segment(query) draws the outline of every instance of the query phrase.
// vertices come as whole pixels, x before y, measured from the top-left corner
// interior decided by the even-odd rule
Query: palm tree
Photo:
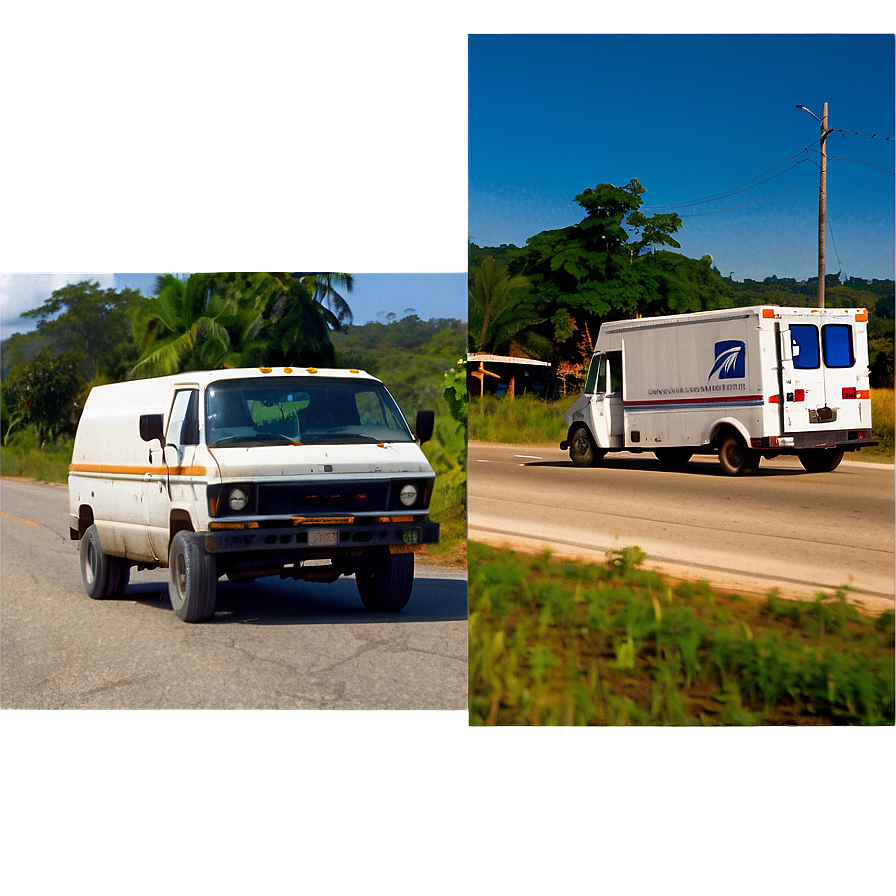
[[[487,256],[478,267],[471,270],[471,281],[468,291],[470,320],[469,324],[470,340],[474,351],[495,353],[515,347],[527,354],[537,355],[550,350],[550,343],[534,332],[533,328],[546,320],[537,315],[529,302],[530,288],[528,280],[522,276],[510,276],[505,265],[497,261],[491,256]]]
[[[221,289],[221,276],[211,274],[192,274],[183,279],[171,273],[158,276],[156,283],[156,296],[143,302],[136,311],[132,320],[133,334],[141,356],[128,375],[130,379],[171,374],[193,369],[215,369],[223,365],[257,336],[261,327],[261,310],[256,303],[241,303]]]
[[[339,330],[353,322],[353,314],[347,302],[334,287],[334,283],[346,292],[351,292],[354,284],[354,275],[347,273],[300,273],[292,274],[302,282],[310,282],[312,286],[312,297],[323,309],[326,322],[331,329]]]

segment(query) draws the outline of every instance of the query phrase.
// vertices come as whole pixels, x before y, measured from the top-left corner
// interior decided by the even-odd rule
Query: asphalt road
[[[875,609],[894,607],[894,466],[845,460],[833,474],[806,474],[796,458],[782,457],[762,462],[757,473],[727,478],[714,457],[696,457],[681,471],[662,470],[651,454],[610,454],[601,467],[576,468],[559,448],[470,443],[468,483],[468,538],[534,550],[547,546],[559,555],[602,561],[607,552],[636,544],[647,553],[646,566],[680,577],[761,594],[776,586],[784,596],[809,597],[849,586],[848,597]]]
[[[44,709],[181,708],[464,710],[467,692],[467,609],[465,572],[418,565],[411,603],[397,615],[372,615],[362,608],[353,578],[322,585],[263,578],[251,584],[220,581],[216,614],[210,622],[186,625],[173,614],[167,595],[167,570],[132,572],[130,587],[122,598],[95,602],[83,593],[76,542],[69,541],[67,488],[3,479],[0,483],[0,545],[2,549],[0,627],[0,705],[4,708]]]

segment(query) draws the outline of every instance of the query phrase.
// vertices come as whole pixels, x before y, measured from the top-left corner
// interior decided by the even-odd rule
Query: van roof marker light
[[[289,374],[293,373],[293,368],[289,367],[284,367],[284,373]]]
[[[763,308],[762,313],[762,318],[775,318],[775,308]]]
[[[317,368],[313,367],[309,367],[305,370],[310,374],[315,374],[318,372]]]
[[[262,374],[267,374],[272,372],[272,368],[266,367],[259,367],[260,372],[264,373]]]
[[[359,374],[360,371],[357,369],[350,369],[350,371],[349,372],[353,374]]]
[[[868,313],[867,308],[866,310],[860,311],[855,315],[855,320],[858,322],[864,322],[868,320]]]

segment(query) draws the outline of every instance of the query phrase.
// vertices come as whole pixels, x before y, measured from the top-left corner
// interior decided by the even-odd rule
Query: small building
[[[467,357],[467,389],[471,398],[488,394],[513,396],[519,394],[532,393],[543,396],[549,391],[552,363],[528,358],[496,355],[488,353],[469,353]]]

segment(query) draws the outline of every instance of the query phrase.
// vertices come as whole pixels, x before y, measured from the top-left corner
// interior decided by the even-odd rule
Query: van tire
[[[182,529],[174,535],[169,551],[169,595],[172,606],[178,618],[186,622],[196,622],[211,618],[215,610],[217,583],[216,557],[205,551],[202,536]]]
[[[844,452],[842,448],[834,448],[832,449],[809,449],[797,451],[797,456],[805,470],[811,473],[832,472],[838,467],[843,457]]]
[[[569,456],[574,465],[580,467],[588,467],[597,465],[602,461],[605,453],[595,446],[587,427],[580,425],[571,431],[568,442],[569,446]]]
[[[129,576],[129,567],[124,559],[106,555],[102,548],[96,526],[92,523],[82,536],[79,550],[80,568],[85,591],[93,599],[105,599],[112,596],[119,596],[125,589]]]
[[[751,451],[747,447],[743,437],[735,431],[729,431],[723,436],[719,445],[718,454],[719,460],[725,474],[731,476],[737,476],[749,469],[754,469],[758,464]]]
[[[356,573],[356,581],[361,601],[366,609],[373,612],[398,612],[406,606],[410,598],[414,577],[414,553],[382,553],[377,558],[369,571]]]
[[[692,457],[694,452],[687,448],[659,448],[653,451],[659,463],[666,467],[673,468],[683,467],[689,462]]]

